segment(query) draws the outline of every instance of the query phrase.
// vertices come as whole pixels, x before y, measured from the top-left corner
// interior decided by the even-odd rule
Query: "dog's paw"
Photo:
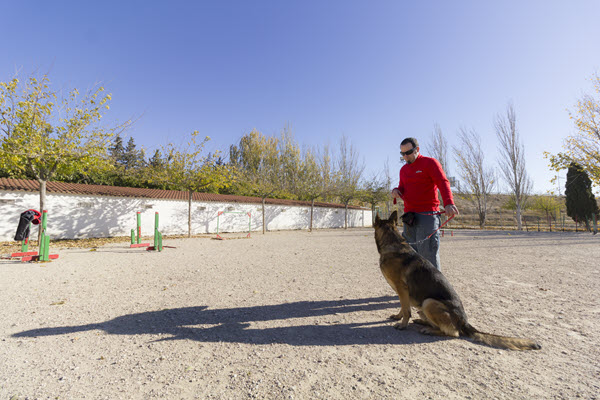
[[[398,323],[393,326],[393,327],[398,330],[405,330],[407,328],[408,324],[400,323]]]
[[[418,318],[420,319],[415,319],[414,318],[413,323],[426,326],[431,326],[430,322],[426,320],[422,319]]]
[[[419,332],[422,334],[432,336],[444,336],[444,335],[439,329],[429,326],[422,326],[421,328],[420,326]]]
[[[389,319],[396,320],[401,320],[403,317],[401,313],[397,313],[399,314],[394,314],[390,316],[389,315]]]

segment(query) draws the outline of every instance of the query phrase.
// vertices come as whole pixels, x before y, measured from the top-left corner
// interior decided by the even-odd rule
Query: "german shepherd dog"
[[[386,280],[399,296],[401,305],[400,312],[390,318],[402,321],[394,326],[398,329],[405,329],[408,325],[411,315],[411,306],[417,308],[420,318],[413,321],[424,326],[419,330],[425,334],[455,337],[464,336],[493,347],[515,350],[526,350],[541,349],[540,345],[531,340],[501,336],[480,332],[469,324],[460,298],[443,274],[413,249],[398,230],[397,223],[397,214],[395,210],[388,220],[382,220],[377,216],[374,224],[376,245],[380,256],[380,268]],[[402,218],[407,218],[405,213]]]

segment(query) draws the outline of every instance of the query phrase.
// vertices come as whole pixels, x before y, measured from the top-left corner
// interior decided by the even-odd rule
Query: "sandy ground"
[[[498,350],[465,340],[423,336],[412,324],[407,331],[396,331],[387,317],[398,310],[399,303],[378,269],[378,256],[371,229],[306,232],[273,232],[240,240],[182,239],[164,241],[174,247],[157,254],[129,248],[127,243],[109,245],[93,251],[82,249],[59,250],[60,259],[49,263],[22,263],[0,259],[0,399],[313,399],[596,399],[600,392],[600,298],[600,235],[551,233],[461,232],[442,238],[442,269],[461,297],[472,324],[482,331],[533,338],[544,346],[540,351],[518,352]]]

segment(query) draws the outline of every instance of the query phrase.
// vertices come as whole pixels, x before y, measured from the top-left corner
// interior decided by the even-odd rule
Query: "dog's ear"
[[[395,224],[397,224],[398,220],[398,214],[396,210],[394,210],[390,216],[389,219],[391,221]]]
[[[378,214],[376,214],[375,220],[375,224],[376,226],[379,225],[381,220],[380,219]]]

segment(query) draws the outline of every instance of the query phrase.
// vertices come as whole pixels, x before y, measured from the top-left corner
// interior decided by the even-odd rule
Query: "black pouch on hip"
[[[406,212],[401,216],[401,220],[407,225],[412,227],[413,226],[415,222],[416,214],[415,212]]]

